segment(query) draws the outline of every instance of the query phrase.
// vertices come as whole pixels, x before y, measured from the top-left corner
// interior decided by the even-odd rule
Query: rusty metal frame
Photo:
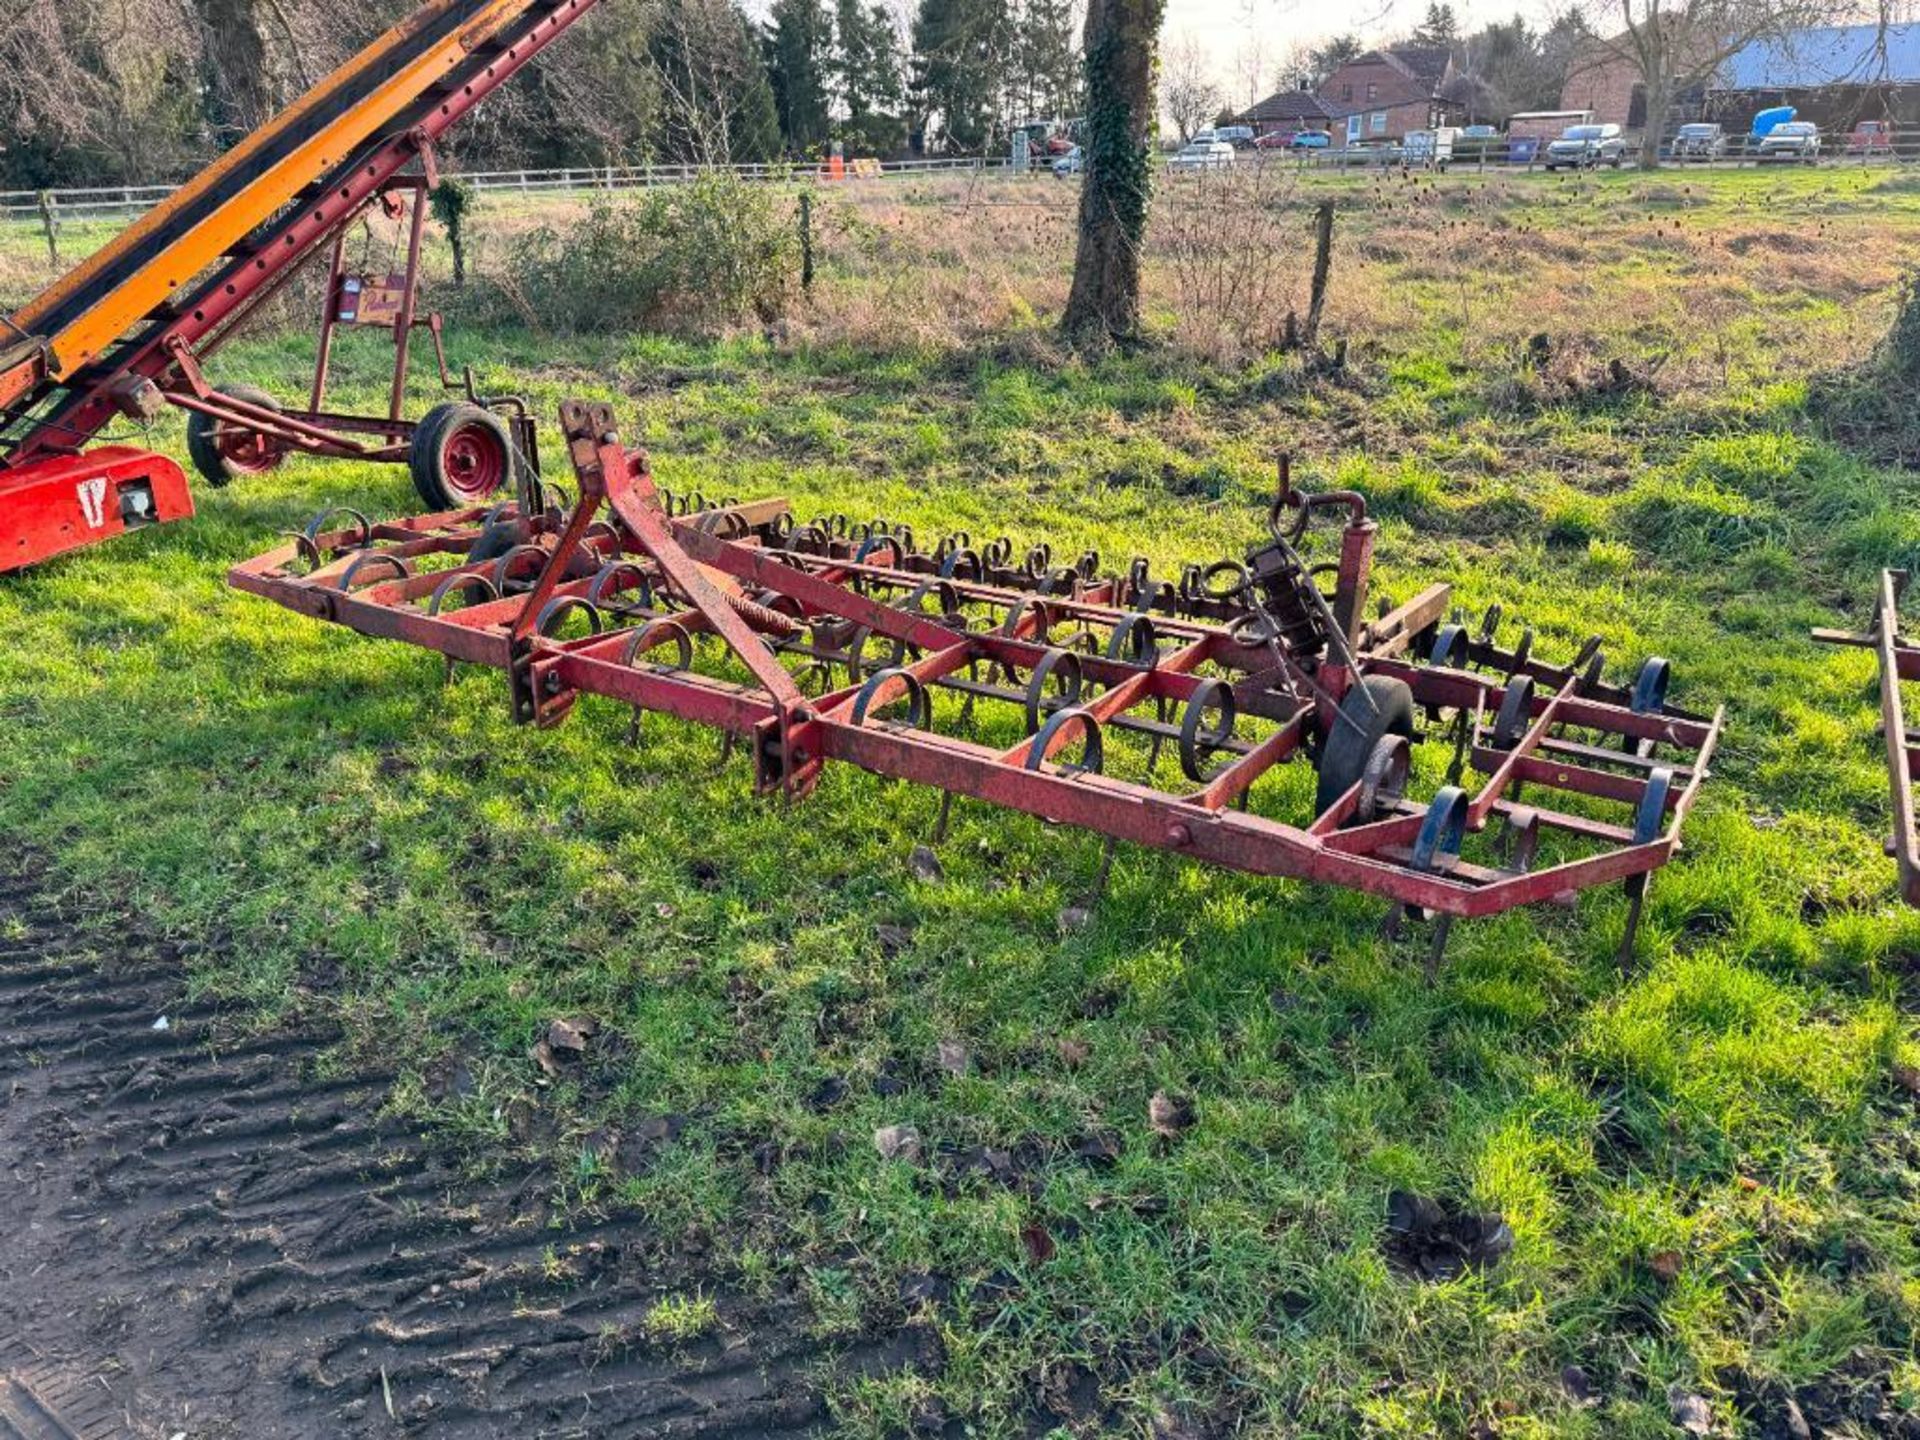
[[[710,726],[749,742],[758,791],[805,797],[831,760],[1232,869],[1339,885],[1395,901],[1396,915],[1480,917],[1625,881],[1636,921],[1646,878],[1678,851],[1682,824],[1705,782],[1723,722],[1666,706],[1664,661],[1630,688],[1604,684],[1594,667],[1557,667],[1493,645],[1494,616],[1475,639],[1446,619],[1450,588],[1437,584],[1371,622],[1361,620],[1374,533],[1359,496],[1303,497],[1283,474],[1271,543],[1226,577],[1281,574],[1310,518],[1332,505],[1346,511],[1332,593],[1306,603],[1326,616],[1318,653],[1289,641],[1257,586],[1189,568],[1179,585],[1153,583],[1140,561],[1127,576],[1097,575],[1097,560],[1056,567],[1038,550],[1017,565],[1006,541],[977,549],[962,535],[922,553],[900,526],[853,526],[837,517],[797,528],[781,502],[700,507],[657,490],[644,452],[623,447],[605,407],[569,403],[561,415],[581,489],[578,506],[528,514],[513,506],[328,530],[324,518],[291,543],[233,568],[233,585],[316,617],[508,673],[518,721],[558,724],[583,692]],[[1404,682],[1416,707],[1455,720],[1455,769],[1424,805],[1379,780],[1405,742],[1378,742],[1367,772],[1306,825],[1287,824],[1248,808],[1248,792],[1280,763],[1305,754],[1317,763],[1362,676]],[[933,694],[1024,706],[1025,735],[1011,747],[933,729]],[[1103,774],[1109,738],[1125,733],[1152,745],[1143,778]],[[1462,841],[1499,821],[1504,848],[1497,864],[1463,859]],[[1183,778],[1170,790],[1154,780],[1164,745],[1179,745]],[[729,675],[696,671],[695,650],[719,641]],[[1552,863],[1531,867],[1543,836],[1554,841]],[[1473,795],[1455,781],[1468,768],[1484,779]],[[1267,730],[1256,740],[1233,733],[1244,721]],[[826,676],[822,694],[804,692],[807,676]],[[564,636],[573,615],[589,633]]]
[[[1896,863],[1902,901],[1911,906],[1920,906],[1920,825],[1916,822],[1912,771],[1920,751],[1920,736],[1907,728],[1900,682],[1920,679],[1920,646],[1900,635],[1899,606],[1910,576],[1903,568],[1882,571],[1872,628],[1866,633],[1816,627],[1811,637],[1818,642],[1873,649],[1878,670],[1883,735],[1892,805],[1892,834],[1885,847]]]

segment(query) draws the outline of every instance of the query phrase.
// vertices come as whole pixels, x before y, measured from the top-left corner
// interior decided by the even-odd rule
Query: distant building
[[[1288,129],[1329,130],[1334,146],[1401,139],[1407,132],[1463,123],[1467,115],[1466,87],[1445,47],[1398,46],[1373,49],[1338,67],[1316,91],[1282,90],[1234,118],[1266,132]]]
[[[1749,44],[1723,63],[1713,77],[1677,96],[1672,114],[1655,118],[1666,125],[1707,117],[1733,128],[1744,128],[1756,111],[1780,104],[1793,105],[1825,129],[1847,129],[1860,119],[1890,118],[1920,125],[1920,25],[1862,25],[1805,29],[1777,39]],[[1593,43],[1571,65],[1562,90],[1561,108],[1591,110],[1595,120],[1638,130],[1647,124],[1645,88],[1627,36]]]
[[[1560,110],[1589,112],[1593,122],[1618,124],[1627,128],[1641,128],[1645,122],[1645,88],[1628,37],[1623,34],[1611,41],[1592,41],[1576,54],[1568,70],[1561,93]]]
[[[1920,126],[1920,24],[1888,25],[1864,24],[1803,30],[1778,41],[1757,42],[1738,51],[1723,67],[1706,94],[1707,114],[1727,126],[1745,128],[1757,111],[1779,105],[1791,105],[1828,132],[1846,132],[1861,120],[1892,120],[1904,127]]]
[[[1339,122],[1334,127],[1335,145],[1353,145],[1367,141],[1399,139],[1410,131],[1463,123],[1467,109],[1449,51],[1444,47],[1401,46],[1371,50],[1338,67],[1319,88],[1319,96]]]
[[[1334,114],[1317,95],[1305,88],[1280,91],[1233,117],[1232,123],[1251,126],[1257,137],[1275,133],[1290,134],[1308,130],[1326,132],[1333,128]]]

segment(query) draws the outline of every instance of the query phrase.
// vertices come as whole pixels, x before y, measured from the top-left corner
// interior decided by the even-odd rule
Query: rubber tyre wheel
[[[431,511],[456,509],[481,502],[507,484],[513,473],[513,447],[506,424],[494,413],[466,402],[452,402],[431,409],[416,427],[410,444],[409,467],[416,489]]]
[[[285,459],[286,449],[279,443],[250,432],[238,433],[214,417],[190,410],[187,420],[187,447],[193,467],[208,483],[222,488],[238,477],[266,473],[278,467]],[[217,393],[231,399],[279,412],[283,407],[274,397],[254,387],[233,386]]]
[[[1322,748],[1316,791],[1315,814],[1319,816],[1361,779],[1368,759],[1377,743],[1391,733],[1412,739],[1414,715],[1413,693],[1407,682],[1384,676],[1367,676],[1347,694],[1340,707],[1341,714],[1357,721],[1357,727],[1337,722]]]

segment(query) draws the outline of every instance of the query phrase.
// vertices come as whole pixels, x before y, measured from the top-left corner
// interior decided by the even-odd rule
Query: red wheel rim
[[[229,469],[239,473],[256,474],[273,469],[282,459],[282,448],[271,438],[257,431],[216,421],[214,441],[216,450]]]
[[[448,491],[461,497],[476,498],[491,494],[505,482],[507,471],[507,454],[498,434],[489,427],[474,421],[457,427],[446,437],[441,446],[441,475]]]

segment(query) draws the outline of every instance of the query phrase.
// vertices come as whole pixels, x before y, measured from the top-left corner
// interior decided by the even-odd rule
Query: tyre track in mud
[[[122,1436],[227,1440],[413,1433],[438,1437],[682,1437],[721,1440],[817,1434],[827,1416],[813,1386],[821,1373],[938,1368],[935,1344],[923,1331],[824,1349],[798,1301],[717,1295],[719,1327],[680,1346],[653,1343],[644,1320],[661,1295],[715,1290],[692,1265],[662,1256],[636,1221],[558,1224],[538,1172],[524,1168],[478,1183],[381,1112],[391,1076],[332,1073],[318,1062],[336,1036],[320,1026],[249,1036],[226,1024],[215,1006],[187,1001],[181,967],[166,948],[134,935],[110,958],[91,956],[26,871],[0,869],[0,1401],[9,1377],[85,1401],[85,1422],[60,1417],[87,1440]]]

